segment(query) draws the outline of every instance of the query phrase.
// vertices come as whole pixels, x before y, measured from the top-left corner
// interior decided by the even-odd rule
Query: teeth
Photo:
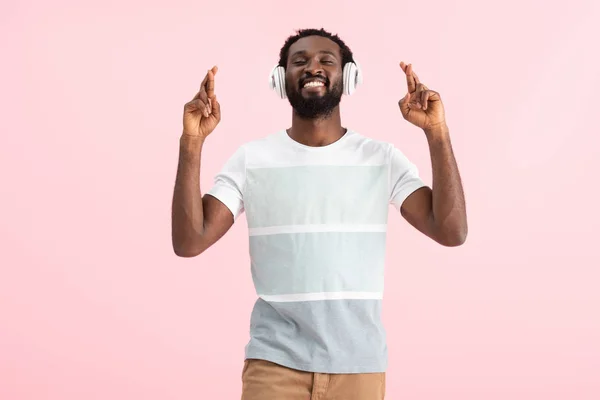
[[[323,82],[313,81],[314,82],[309,82],[304,85],[304,87],[317,87],[324,86]]]

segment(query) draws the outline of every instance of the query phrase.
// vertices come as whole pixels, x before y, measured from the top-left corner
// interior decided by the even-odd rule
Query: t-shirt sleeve
[[[245,151],[243,147],[240,147],[226,162],[219,173],[215,176],[213,186],[207,193],[220,201],[230,210],[235,219],[244,212],[244,206],[243,191],[246,175],[246,168]]]
[[[392,145],[390,159],[390,204],[393,204],[398,211],[401,207],[408,196],[418,189],[426,185],[419,176],[418,168],[398,149]]]

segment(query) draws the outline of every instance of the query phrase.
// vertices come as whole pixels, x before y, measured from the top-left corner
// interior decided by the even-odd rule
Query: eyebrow
[[[332,55],[331,56],[338,58],[338,55],[335,53],[331,51],[327,50],[322,50],[317,53]],[[306,50],[301,50],[292,54],[290,57],[291,58],[296,57],[294,56],[306,54]]]

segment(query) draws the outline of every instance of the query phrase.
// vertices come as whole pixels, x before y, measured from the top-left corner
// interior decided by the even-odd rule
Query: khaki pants
[[[295,370],[267,361],[255,359],[245,360],[242,376],[242,400],[383,400],[385,395],[385,373],[341,374],[334,374],[314,373]]]

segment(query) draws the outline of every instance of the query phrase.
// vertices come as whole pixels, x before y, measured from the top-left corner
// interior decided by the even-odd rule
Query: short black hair
[[[349,62],[354,62],[353,54],[351,50],[337,34],[333,34],[321,28],[322,29],[305,29],[297,30],[295,35],[288,37],[280,51],[279,58],[279,66],[286,67],[290,47],[297,41],[302,38],[310,36],[319,36],[327,38],[336,43],[340,47],[342,58],[342,67]]]

